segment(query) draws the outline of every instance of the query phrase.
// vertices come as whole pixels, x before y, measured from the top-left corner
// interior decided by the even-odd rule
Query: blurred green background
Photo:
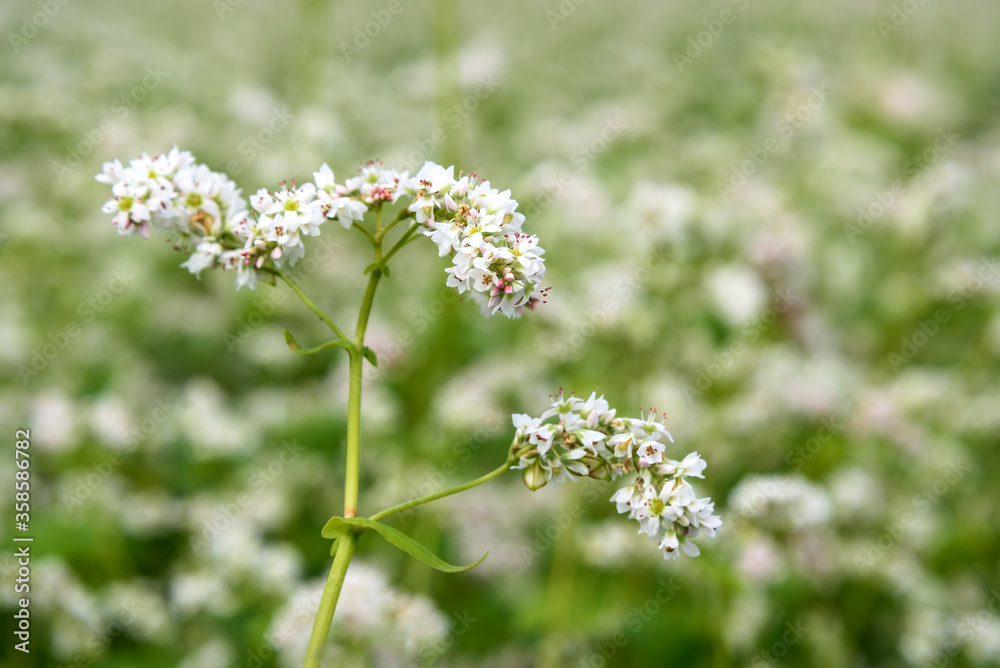
[[[375,540],[363,541],[337,610],[330,666],[975,666],[1000,664],[1000,547],[997,512],[1000,328],[998,264],[1000,192],[1000,5],[988,2],[676,2],[635,1],[268,3],[261,0],[152,3],[38,0],[4,3],[0,133],[0,356],[4,491],[0,662],[5,666],[300,666],[313,597],[329,566],[321,525],[341,508],[347,360],[334,352],[303,358],[285,349],[280,328],[317,342],[323,332],[291,294],[267,286],[235,293],[231,274],[188,275],[167,243],[120,238],[99,209],[107,190],[92,179],[104,160],[182,147],[250,192],[291,177],[306,181],[324,160],[344,179],[367,159],[414,171],[425,157],[483,175],[515,196],[547,251],[549,303],[519,321],[487,320],[443,286],[446,263],[424,242],[407,249],[382,287],[369,333],[383,363],[365,375],[361,513],[480,475],[502,462],[512,435],[510,412],[540,413],[556,389],[603,393],[626,416],[651,405],[665,411],[678,457],[697,449],[710,464],[700,491],[715,497],[725,527],[699,558],[667,562],[606,500],[614,488],[597,483],[526,491],[515,474],[410,515],[397,525],[451,560],[490,558],[467,575],[439,575]],[[32,434],[32,653],[13,652],[13,439],[26,426]],[[368,244],[331,223],[308,253],[327,259],[303,280],[307,292],[345,324],[358,304]]]

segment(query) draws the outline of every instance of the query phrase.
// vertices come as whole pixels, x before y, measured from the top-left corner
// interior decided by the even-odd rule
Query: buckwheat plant
[[[286,344],[297,354],[313,354],[329,348],[343,348],[350,358],[343,515],[330,518],[321,535],[333,540],[331,569],[322,596],[305,657],[306,668],[319,667],[341,589],[360,534],[370,531],[424,563],[445,572],[461,572],[479,564],[454,567],[400,531],[381,521],[392,514],[478,486],[513,468],[523,470],[524,485],[535,491],[551,481],[575,481],[585,478],[630,481],[611,497],[618,510],[639,522],[639,531],[657,543],[665,559],[700,553],[692,539],[701,533],[712,539],[721,523],[709,498],[698,498],[688,479],[701,478],[706,465],[696,452],[676,461],[664,457],[670,435],[654,410],[635,418],[619,417],[603,398],[593,394],[586,400],[560,393],[538,419],[522,414],[511,416],[516,432],[503,465],[476,480],[391,507],[368,517],[358,517],[361,387],[363,363],[377,364],[376,354],[364,344],[366,330],[379,281],[390,276],[389,261],[403,248],[421,236],[429,238],[441,256],[449,259],[446,284],[479,303],[484,314],[515,318],[544,301],[548,290],[539,286],[545,275],[544,252],[535,236],[522,232],[523,217],[509,191],[500,191],[473,174],[455,176],[454,170],[427,161],[415,175],[384,168],[378,161],[362,165],[359,174],[339,184],[325,163],[307,184],[283,183],[278,191],[259,190],[246,201],[232,179],[197,162],[190,153],[176,149],[153,157],[144,154],[124,165],[119,161],[107,162],[96,179],[111,186],[111,196],[103,207],[120,235],[147,238],[151,231],[164,233],[177,250],[189,255],[181,265],[197,277],[207,270],[233,271],[237,288],[282,282],[333,332],[331,341],[305,348],[285,329]],[[349,336],[304,293],[288,272],[305,254],[305,238],[318,236],[329,219],[364,235],[374,250],[353,336]]]

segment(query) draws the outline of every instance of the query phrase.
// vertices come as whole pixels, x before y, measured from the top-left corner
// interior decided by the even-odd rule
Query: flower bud
[[[611,475],[609,468],[603,459],[587,455],[578,460],[588,468],[588,476],[594,479],[605,481],[610,479]]]
[[[535,463],[525,469],[522,478],[525,485],[530,491],[535,491],[545,486],[547,482],[544,472],[542,469],[540,462],[536,461]]]

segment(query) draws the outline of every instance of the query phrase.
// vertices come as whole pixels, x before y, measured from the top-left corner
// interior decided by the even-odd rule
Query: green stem
[[[376,243],[376,238],[364,225],[357,221],[354,221],[352,226],[357,229],[364,233],[367,237],[373,244]]]
[[[398,212],[397,216],[386,226],[382,232],[383,236],[397,224],[402,221],[408,218],[413,217],[413,213],[404,208]]]
[[[358,315],[350,359],[344,498],[344,517],[357,517],[360,469],[360,449],[361,403],[364,339],[374,300],[375,292],[382,273],[379,268],[371,272],[367,288]],[[349,535],[341,539],[323,593],[310,639],[304,668],[319,668],[323,649],[327,640],[340,591],[354,552],[356,537]],[[382,262],[381,226],[381,211],[376,209],[376,235],[373,244],[376,262]]]
[[[280,270],[269,267],[262,267],[261,269],[276,276],[285,282],[289,287],[311,311],[315,314],[342,340],[346,342],[350,341],[346,334],[321,310],[307,297],[297,283],[287,275]]]
[[[338,548],[322,596],[313,627],[304,662],[304,668],[319,668],[324,647],[329,634],[338,598],[351,560],[355,550],[356,536],[351,533],[339,539]]]
[[[414,233],[421,225],[415,222],[386,253],[381,262],[383,265],[408,242]]]
[[[472,481],[432,494],[403,503],[382,511],[370,517],[371,521],[378,521],[392,514],[467,490],[490,481],[507,471],[515,462],[510,459],[493,471]]]
[[[353,344],[355,351],[351,358],[350,367],[350,381],[348,407],[348,424],[346,446],[346,457],[344,517],[355,517],[357,512],[359,477],[360,432],[360,419],[364,339],[378,284],[382,274],[381,270],[377,269],[371,272],[358,316]],[[381,240],[374,243],[376,263],[382,259]],[[377,228],[381,230],[381,217],[378,211]]]

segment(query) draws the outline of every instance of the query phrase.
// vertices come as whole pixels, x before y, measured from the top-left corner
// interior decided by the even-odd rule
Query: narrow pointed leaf
[[[301,351],[301,347],[287,328],[283,329],[284,335],[285,340],[288,347],[292,350],[297,352]]]
[[[349,348],[349,343],[339,339],[327,342],[318,346],[307,348],[302,347],[288,330],[284,328],[284,335],[286,343],[291,350],[299,354],[315,354],[325,349],[337,347],[346,349]]]
[[[409,554],[419,561],[440,571],[449,573],[464,572],[478,565],[489,555],[488,551],[478,562],[465,566],[456,566],[446,562],[409,536],[398,530],[381,523],[364,518],[349,518],[335,517],[330,519],[322,531],[322,535],[327,538],[338,538],[352,531],[372,529],[389,543]]]
[[[371,348],[365,347],[363,352],[365,359],[367,359],[372,366],[376,367],[378,366],[378,362],[376,354]]]

